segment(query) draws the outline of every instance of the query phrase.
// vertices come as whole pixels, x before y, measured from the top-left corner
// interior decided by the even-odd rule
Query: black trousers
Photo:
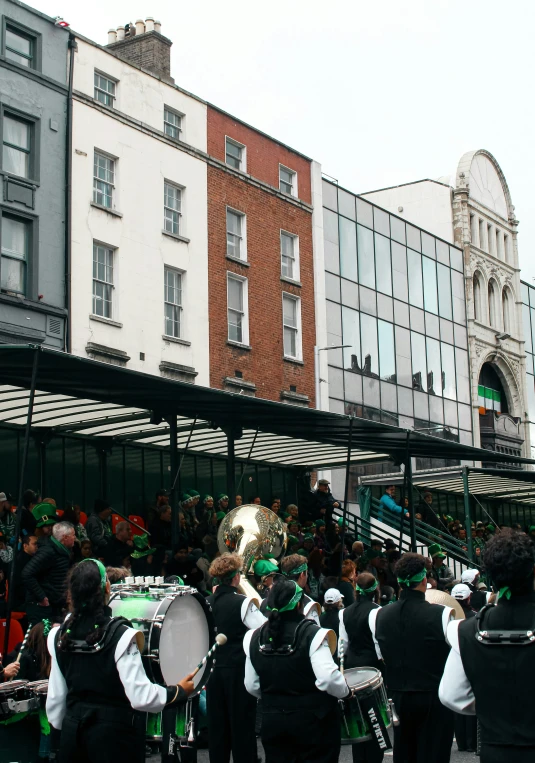
[[[459,751],[477,751],[477,720],[476,716],[470,715],[463,715],[455,712],[454,717],[454,727],[456,740]]]
[[[384,756],[384,752],[374,740],[363,742],[352,745],[352,755],[353,763],[382,763]]]
[[[496,745],[491,745],[482,743],[481,750],[480,763],[532,763],[535,759],[535,747],[508,746]]]
[[[209,755],[210,763],[229,763],[231,752],[233,757],[233,763],[255,763],[257,758],[255,729],[256,699],[246,691],[244,683],[245,660],[241,666],[230,668],[214,668],[207,685],[207,710],[209,741]]]
[[[123,719],[113,719],[113,709],[102,708],[95,710],[81,708],[74,711],[68,711],[63,721],[59,754],[59,763],[117,763],[122,760],[131,763],[145,763],[145,717],[142,713],[125,712]]]
[[[454,731],[454,713],[440,703],[437,692],[398,692],[392,691],[392,696],[400,721],[400,725],[394,728],[394,752],[393,759],[394,763],[449,763]]]
[[[293,712],[273,711],[263,709],[261,738],[266,757],[264,763],[338,763],[340,750],[340,723],[338,707],[334,705],[333,709],[321,719],[313,711],[303,710]]]

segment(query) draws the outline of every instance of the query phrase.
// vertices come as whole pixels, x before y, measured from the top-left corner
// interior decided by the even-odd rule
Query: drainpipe
[[[77,48],[77,42],[75,36],[70,34],[68,45],[70,50],[68,84],[66,139],[67,144],[65,198],[65,212],[66,216],[65,231],[65,306],[67,310],[67,315],[64,344],[64,351],[72,353],[71,307],[72,299],[71,284],[72,250],[71,244],[72,234],[72,174],[73,128],[73,81],[75,52]]]

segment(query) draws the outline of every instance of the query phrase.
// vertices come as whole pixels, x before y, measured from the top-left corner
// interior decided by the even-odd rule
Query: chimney
[[[115,29],[110,29],[108,32],[108,45],[113,44],[117,39],[117,33]]]
[[[130,23],[126,25],[127,31],[125,36],[125,26],[118,26],[115,40],[111,29],[108,33],[108,49],[114,52],[120,58],[152,73],[164,80],[174,84],[174,80],[171,76],[170,69],[170,49],[173,42],[161,34],[161,23],[152,17],[148,17],[144,20],[138,19],[134,25]]]

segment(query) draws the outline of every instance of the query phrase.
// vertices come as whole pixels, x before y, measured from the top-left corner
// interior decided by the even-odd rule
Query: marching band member
[[[284,558],[281,563],[281,571],[286,578],[295,582],[304,590],[306,586],[308,577],[308,562],[306,557],[298,554],[293,554]],[[303,593],[303,610],[305,617],[312,619],[319,627],[320,623],[318,608],[318,604],[310,597],[305,593]]]
[[[464,621],[454,621],[448,626],[447,637],[452,647],[440,685],[439,698],[446,706],[458,713],[474,716],[476,709],[481,731],[481,763],[531,763],[535,758],[535,731],[530,691],[535,679],[535,647],[531,639],[535,621],[534,560],[532,543],[525,534],[504,528],[488,542],[483,553],[485,567],[499,593],[497,606],[487,605],[474,617]]]
[[[294,763],[308,761],[319,763],[337,763],[340,750],[340,729],[337,700],[349,695],[349,688],[333,659],[331,648],[336,649],[336,639],[333,632],[319,627],[304,615],[303,591],[296,582],[282,579],[273,586],[268,596],[268,622],[253,632],[246,634],[243,645],[246,655],[245,686],[252,696],[262,699],[262,725],[261,736],[267,763]]]
[[[227,635],[227,642],[218,649],[213,671],[207,686],[207,709],[209,732],[209,751],[210,763],[229,763],[232,752],[234,763],[253,763],[257,759],[255,730],[256,702],[247,692],[244,685],[245,657],[243,650],[243,639],[248,630],[257,628],[265,622],[265,618],[258,609],[254,600],[240,594],[237,589],[240,583],[240,574],[243,567],[243,558],[237,554],[226,553],[214,560],[209,569],[209,574],[219,580],[216,592],[209,598],[218,633]]]
[[[160,712],[165,707],[183,702],[194,689],[192,677],[188,676],[172,687],[164,687],[151,683],[144,670],[138,645],[141,634],[132,628],[124,618],[113,618],[107,604],[110,594],[110,585],[103,563],[94,559],[84,559],[72,569],[69,579],[68,596],[71,612],[62,625],[51,630],[48,636],[48,648],[52,659],[46,710],[50,725],[61,732],[59,763],[116,763],[122,761],[145,763],[145,712]]]

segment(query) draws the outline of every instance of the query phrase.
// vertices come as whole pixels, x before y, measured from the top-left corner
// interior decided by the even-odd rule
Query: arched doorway
[[[488,362],[483,364],[479,378],[478,389],[479,411],[479,422],[481,447],[499,452],[520,456],[522,455],[523,438],[521,433],[520,418],[512,416],[509,410],[508,398],[502,377],[497,368],[494,364]]]

